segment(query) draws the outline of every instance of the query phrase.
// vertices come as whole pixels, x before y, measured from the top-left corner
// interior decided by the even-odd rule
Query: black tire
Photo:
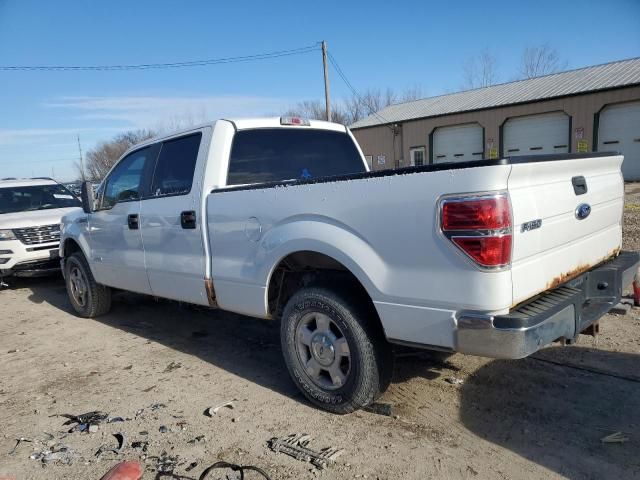
[[[69,299],[74,309],[79,316],[86,318],[93,318],[108,313],[111,307],[111,288],[97,283],[94,278],[84,255],[80,252],[76,252],[65,259],[65,281]],[[86,285],[83,303],[78,297],[76,284],[74,280],[78,276]]]
[[[391,348],[385,338],[377,320],[375,312],[360,295],[339,294],[327,288],[319,287],[309,287],[296,292],[288,302],[284,310],[281,325],[281,344],[286,365],[294,382],[302,392],[314,405],[331,412],[341,414],[347,414],[371,404],[389,385],[393,369],[393,357]],[[339,381],[325,388],[317,382],[333,383],[334,376],[328,371],[313,375],[305,367],[305,358],[310,362],[316,353],[324,351],[324,342],[313,341],[308,344],[316,347],[303,345],[300,329],[307,326],[308,319],[318,314],[329,317],[332,329],[337,326],[341,336],[335,343],[344,338],[348,345],[348,372],[343,384]],[[318,334],[319,328],[315,326],[313,339]],[[340,366],[343,374],[346,368],[341,362]],[[322,380],[323,373],[328,379]],[[320,366],[314,358],[316,367]],[[334,353],[332,344],[330,350]],[[316,368],[311,372],[318,372]]]

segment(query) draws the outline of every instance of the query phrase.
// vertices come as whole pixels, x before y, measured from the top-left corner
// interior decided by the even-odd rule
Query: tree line
[[[194,124],[194,120],[190,117],[182,119],[171,118],[171,124],[153,130],[145,129],[128,131],[117,135],[111,139],[101,143],[87,152],[84,161],[84,170],[78,161],[75,166],[79,177],[94,181],[100,181],[127,149],[138,143],[154,136],[162,131],[188,127]],[[420,86],[416,85],[399,92],[391,88],[383,89],[369,88],[361,94],[354,92],[350,96],[332,103],[331,113],[333,122],[350,125],[391,105],[420,99],[424,96]],[[510,80],[528,79],[562,71],[567,68],[567,62],[562,60],[556,49],[547,44],[528,47],[522,52],[518,73]],[[489,50],[485,49],[465,62],[462,71],[463,80],[460,89],[464,90],[487,87],[498,83],[500,79],[498,72],[498,60]],[[320,100],[303,100],[284,110],[281,114],[322,120],[326,119],[325,102]]]

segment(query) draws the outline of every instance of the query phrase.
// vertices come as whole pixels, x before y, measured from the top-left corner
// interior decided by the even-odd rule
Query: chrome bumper
[[[624,288],[632,282],[640,261],[640,254],[636,252],[622,252],[621,254],[555,289],[535,298],[505,315],[494,316],[473,312],[461,312],[457,317],[456,343],[455,350],[462,353],[495,358],[515,359],[525,357],[558,339],[575,340],[580,333],[596,322],[614,306],[619,302]]]

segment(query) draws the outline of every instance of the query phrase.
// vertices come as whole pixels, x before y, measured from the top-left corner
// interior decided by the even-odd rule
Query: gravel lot
[[[391,417],[363,411],[339,417],[310,407],[290,381],[280,354],[277,325],[223,312],[207,310],[130,294],[118,294],[112,313],[92,321],[73,316],[61,278],[13,281],[0,295],[0,474],[21,479],[97,479],[121,459],[139,459],[146,465],[145,479],[163,478],[197,479],[205,467],[219,460],[261,466],[275,479],[344,478],[395,479],[544,479],[548,478],[601,479],[640,478],[640,308],[625,315],[606,315],[598,339],[582,336],[575,347],[549,347],[530,358],[517,361],[497,361],[457,355],[404,355],[398,358],[392,386],[382,400],[393,405]],[[310,446],[318,449],[331,446],[345,449],[335,464],[323,472],[304,462],[268,450],[269,438],[302,432],[314,435]],[[640,249],[640,185],[627,185],[624,249]],[[100,409],[125,421],[101,424],[97,432],[71,432],[60,414],[78,414]],[[46,463],[29,457],[61,443],[70,449],[59,461]],[[204,415],[206,408],[231,399],[236,405],[212,417]],[[120,453],[105,451],[96,457],[99,447],[116,448],[115,433],[123,433],[127,440]],[[629,439],[623,443],[602,443],[601,438],[619,431]],[[173,475],[157,473],[159,465],[169,467],[174,460]],[[29,438],[11,452],[18,438]],[[460,385],[447,382],[453,378],[464,381]]]

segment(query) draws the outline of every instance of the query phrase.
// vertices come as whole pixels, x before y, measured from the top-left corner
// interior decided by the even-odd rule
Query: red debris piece
[[[634,279],[633,285],[634,305],[636,306],[640,306],[640,272],[636,272]]]
[[[143,473],[143,467],[138,461],[126,461],[118,464],[108,471],[100,480],[140,480]]]

